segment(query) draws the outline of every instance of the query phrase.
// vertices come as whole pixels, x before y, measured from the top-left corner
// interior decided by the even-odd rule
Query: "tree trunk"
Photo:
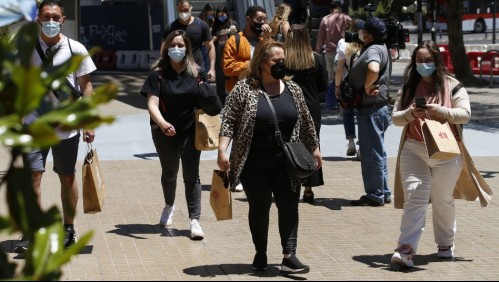
[[[468,60],[462,58],[467,58],[464,43],[462,31],[462,23],[463,1],[453,1],[450,0],[446,1],[447,9],[446,17],[447,16],[448,45],[452,63],[454,67],[455,77],[465,85],[470,85],[477,84],[478,80],[474,75],[469,64]]]

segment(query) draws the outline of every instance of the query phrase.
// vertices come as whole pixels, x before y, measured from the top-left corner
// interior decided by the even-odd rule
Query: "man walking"
[[[173,31],[180,29],[185,31],[189,38],[191,43],[195,62],[200,68],[202,75],[204,81],[215,81],[216,77],[215,75],[216,53],[210,30],[210,28],[207,23],[200,19],[192,16],[192,6],[189,0],[177,0],[177,10],[179,18],[174,21],[167,26],[163,34],[163,40]],[[206,76],[204,60],[201,48],[203,43],[207,51],[210,62],[210,68]]]
[[[67,79],[74,87],[82,92],[84,96],[92,96],[93,88],[89,74],[97,69],[86,49],[82,44],[67,37],[60,33],[60,28],[65,22],[64,8],[61,2],[57,0],[45,0],[40,3],[38,10],[38,22],[41,27],[38,50],[32,55],[32,65],[39,65],[46,64],[59,65],[67,61],[75,54],[85,57],[80,66],[75,72],[68,75]],[[77,237],[74,227],[75,216],[78,199],[78,188],[75,179],[76,166],[80,134],[80,130],[72,131],[57,131],[61,142],[49,148],[40,149],[28,153],[28,158],[32,169],[33,187],[38,198],[39,206],[41,202],[41,182],[49,150],[52,149],[53,163],[53,170],[58,174],[61,187],[61,196],[65,234],[64,244],[66,248],[76,243]],[[93,130],[83,130],[83,141],[89,143],[94,142],[95,134]],[[25,252],[30,245],[29,241],[22,240],[15,247],[15,252]],[[45,97],[52,105],[56,106],[62,101],[53,92]],[[34,112],[25,117],[25,123],[29,124],[38,118],[39,114]]]

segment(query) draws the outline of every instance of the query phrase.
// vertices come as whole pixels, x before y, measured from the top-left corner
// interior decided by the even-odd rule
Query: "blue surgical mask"
[[[42,22],[42,33],[46,36],[50,38],[52,38],[59,34],[60,30],[60,23],[55,21],[45,21],[47,22]]]
[[[208,20],[212,20],[213,19],[213,15],[208,15],[207,18]]]
[[[218,16],[218,20],[221,22],[225,22],[227,20],[227,16]]]
[[[436,69],[435,64],[433,63],[416,63],[418,73],[423,77],[430,77]]]
[[[168,48],[168,54],[171,60],[178,63],[179,62],[181,62],[184,58],[185,57],[186,49],[185,47],[180,48],[176,47],[172,48]]]

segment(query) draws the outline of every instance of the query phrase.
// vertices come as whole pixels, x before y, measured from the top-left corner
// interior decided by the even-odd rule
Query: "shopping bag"
[[[218,149],[219,139],[219,135],[221,124],[221,119],[219,115],[211,116],[207,114],[201,109],[197,109],[195,119],[196,124],[195,129],[195,147],[197,150],[206,151],[214,150]]]
[[[106,190],[105,191],[105,187],[102,170],[98,157],[96,149],[93,149],[91,145],[87,145],[87,151],[86,156],[84,160],[82,171],[82,177],[83,205],[84,213],[89,214],[101,212],[103,208]]]
[[[217,220],[225,220],[232,219],[232,201],[228,173],[223,171],[218,170],[214,170],[213,173],[211,188],[210,193],[210,204],[215,214]]]
[[[448,123],[440,123],[439,121],[431,120],[426,119],[422,124],[422,131],[428,153],[430,159],[447,160],[455,157],[461,154],[459,146],[455,137]]]

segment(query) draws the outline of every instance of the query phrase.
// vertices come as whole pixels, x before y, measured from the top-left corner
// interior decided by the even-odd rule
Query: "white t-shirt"
[[[76,78],[89,74],[97,69],[85,46],[78,42],[63,36],[63,39],[55,45],[51,47],[51,50],[58,50],[53,59],[53,65],[55,66],[60,65],[70,59],[72,54],[85,56],[85,57],[80,66],[74,73],[70,73],[67,78],[78,90],[80,88]],[[67,139],[73,137],[78,134],[79,130],[67,131],[56,130],[60,139]],[[53,105],[53,107],[57,107],[60,102],[54,94],[51,93],[45,97],[45,101]],[[36,49],[35,50],[30,61],[34,65],[42,65],[42,60]],[[25,122],[28,124],[32,123],[39,116],[37,112],[33,112],[26,117]],[[39,40],[42,51],[46,54],[46,52],[49,47],[40,37]],[[68,44],[69,40],[70,47]]]

